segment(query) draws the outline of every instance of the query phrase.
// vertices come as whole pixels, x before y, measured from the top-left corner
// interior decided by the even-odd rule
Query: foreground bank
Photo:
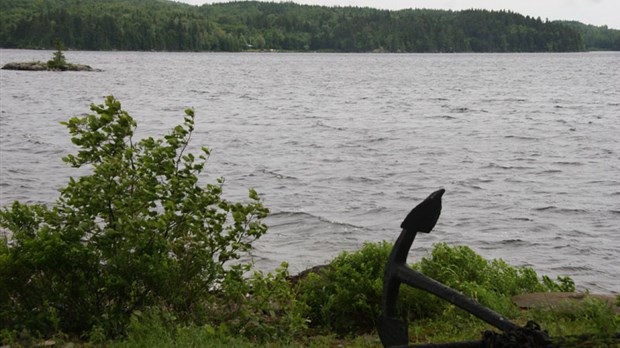
[[[246,287],[240,283],[217,294],[209,306],[220,306],[207,321],[187,321],[167,307],[154,306],[134,311],[123,335],[114,338],[109,336],[98,326],[80,336],[66,334],[60,331],[43,337],[33,332],[3,330],[3,344],[13,346],[29,346],[37,343],[58,346],[71,342],[87,346],[136,347],[156,346],[161,347],[300,347],[382,347],[375,328],[375,321],[378,316],[384,266],[391,249],[390,243],[367,244],[357,252],[343,253],[326,266],[309,273],[292,283],[287,275],[286,264],[272,275],[259,273],[246,280]],[[553,281],[546,277],[539,279],[533,269],[510,267],[500,260],[487,261],[465,246],[453,247],[438,243],[431,254],[413,267],[457,289],[524,326],[529,321],[534,321],[547,331],[556,344],[568,346],[568,342],[597,347],[613,347],[617,340],[613,338],[619,328],[620,318],[616,307],[595,297],[583,296],[581,301],[563,301],[535,307],[531,300],[526,311],[511,301],[512,295],[538,291],[547,291],[547,298],[566,297],[561,291],[571,291],[575,288],[568,277]],[[483,332],[492,329],[489,325],[459,309],[426,293],[403,287],[401,312],[409,321],[410,344],[450,342],[481,339]]]

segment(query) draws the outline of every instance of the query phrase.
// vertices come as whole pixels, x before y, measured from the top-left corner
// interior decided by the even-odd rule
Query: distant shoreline
[[[143,53],[201,53],[224,54],[243,54],[247,53],[262,54],[288,54],[292,53],[307,54],[372,54],[407,55],[407,54],[426,55],[448,55],[471,54],[481,55],[486,54],[500,54],[504,55],[517,54],[562,54],[585,53],[620,53],[620,51],[606,50],[593,50],[577,51],[555,52],[543,51],[503,52],[499,51],[493,52],[476,52],[472,51],[464,52],[400,52],[378,51],[351,52],[347,51],[321,50],[308,51],[304,50],[255,50],[233,51],[177,51],[173,50],[169,51],[157,50],[94,50],[72,49],[67,49],[66,52],[105,52],[132,53],[130,52]],[[54,51],[53,49],[45,48],[14,48],[0,47],[0,50],[35,51]],[[40,62],[19,62],[21,64],[42,63]]]

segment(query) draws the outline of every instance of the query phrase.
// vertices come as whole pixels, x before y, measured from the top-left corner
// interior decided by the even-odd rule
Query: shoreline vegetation
[[[63,121],[79,151],[62,159],[74,168],[89,166],[92,174],[70,179],[53,205],[15,203],[0,210],[0,228],[10,231],[0,238],[0,346],[5,347],[49,346],[60,347],[338,347],[381,347],[375,325],[380,313],[384,271],[392,246],[391,242],[367,243],[358,251],[341,253],[326,266],[317,267],[291,278],[286,263],[268,274],[240,261],[252,248],[252,243],[268,231],[262,220],[270,214],[256,191],[249,188],[247,200],[234,203],[223,198],[224,179],[200,187],[197,183],[211,150],[203,146],[199,155],[187,152],[194,128],[195,110],[186,109],[181,123],[161,138],[132,139],[137,123],[111,95],[100,105],[91,105],[91,114]],[[500,260],[487,260],[466,246],[452,246],[438,242],[427,256],[411,267],[473,299],[524,327],[531,319],[541,326],[559,346],[617,347],[620,324],[620,296],[599,296],[577,293],[572,278],[540,276],[530,267],[513,267]],[[396,310],[407,322],[411,344],[479,340],[491,327],[466,312],[426,292],[402,286]]]
[[[167,0],[112,0],[104,2],[93,0],[3,0],[0,4],[0,48],[50,49],[58,38],[73,50],[163,51],[186,51],[190,52],[217,51],[358,52],[423,53],[480,52],[567,52],[603,50],[620,51],[620,30],[588,25],[573,21],[550,21],[506,11],[467,10],[457,11],[414,9],[392,11],[361,7],[331,7],[269,2],[241,1],[194,6]]]

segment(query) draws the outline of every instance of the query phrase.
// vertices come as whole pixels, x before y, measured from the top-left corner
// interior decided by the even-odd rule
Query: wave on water
[[[369,177],[363,176],[347,176],[343,178],[332,178],[338,180],[342,180],[346,182],[356,183],[363,184],[379,184],[383,183],[383,179],[374,179]]]
[[[339,131],[343,131],[347,129],[343,127],[338,127],[325,124],[323,121],[319,120],[320,121],[315,122],[314,127],[320,127],[335,130]]]
[[[564,171],[557,169],[545,169],[547,170],[543,170],[536,173],[539,174],[544,175],[547,174],[556,174],[561,173]]]
[[[549,206],[537,207],[533,208],[533,210],[541,212],[550,212],[560,214],[589,214],[592,212],[590,211],[585,209],[581,209],[573,208],[575,209],[567,208],[562,208],[555,206]]]
[[[553,162],[553,164],[563,166],[583,166],[584,164],[585,163],[574,161],[556,161],[558,162]]]
[[[265,220],[266,224],[270,227],[270,231],[281,228],[283,226],[295,225],[295,227],[303,227],[301,231],[313,229],[316,226],[325,227],[329,230],[338,229],[353,230],[364,229],[363,227],[350,224],[332,221],[319,216],[304,212],[288,212],[284,211],[270,214],[268,218]]]
[[[535,245],[538,243],[534,243],[520,239],[507,239],[500,241],[499,244],[507,245],[508,246],[530,246]]]
[[[541,139],[537,137],[528,136],[514,135],[505,135],[504,138],[509,139],[523,140],[532,141],[538,141]]]
[[[254,244],[254,260],[260,268],[271,270],[278,266],[285,260],[289,265],[292,274],[316,265],[328,263],[334,257],[345,250],[355,250],[362,246],[358,235],[367,234],[366,228],[345,223],[334,222],[318,216],[303,212],[277,212],[272,214],[264,221],[268,227],[268,232]]]
[[[513,170],[526,170],[535,169],[535,167],[529,166],[523,166],[503,165],[492,162],[490,162],[480,168],[484,169],[492,169]]]
[[[439,119],[450,120],[454,120],[458,119],[457,117],[448,115],[431,115],[433,116],[429,116],[429,118]]]
[[[495,240],[491,240],[481,241],[476,243],[479,248],[485,250],[495,250],[502,247],[511,248],[529,248],[534,247],[540,245],[540,243],[530,241],[518,238],[513,238],[509,239]]]
[[[267,175],[277,179],[296,180],[298,180],[298,178],[289,175],[285,175],[273,170],[269,170],[264,168],[257,171],[259,172]],[[250,174],[251,177],[255,174]]]

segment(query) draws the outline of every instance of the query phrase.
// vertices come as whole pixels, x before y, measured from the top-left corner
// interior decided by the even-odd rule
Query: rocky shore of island
[[[67,63],[59,66],[52,66],[46,62],[15,62],[6,64],[1,68],[4,70],[12,70],[35,71],[102,71],[93,68],[87,65]]]

